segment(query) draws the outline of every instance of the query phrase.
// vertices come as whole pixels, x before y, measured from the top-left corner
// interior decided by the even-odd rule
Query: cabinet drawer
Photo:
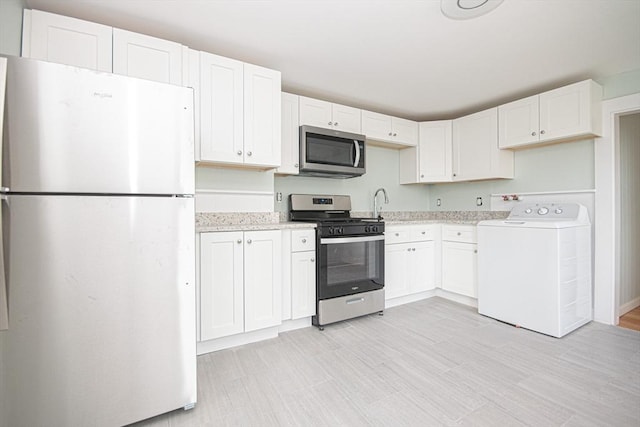
[[[291,248],[292,252],[308,251],[315,250],[315,229],[308,229],[303,230],[293,230],[291,234],[292,241],[291,242]]]
[[[459,242],[470,243],[477,243],[476,232],[476,226],[466,225],[444,225],[442,231],[442,240],[445,241]]]
[[[410,227],[401,226],[399,227],[387,227],[385,234],[385,244],[405,243],[411,241],[410,237],[411,233]]]
[[[428,241],[436,239],[436,226],[430,225],[425,226],[417,226],[411,228],[410,237],[411,241]]]

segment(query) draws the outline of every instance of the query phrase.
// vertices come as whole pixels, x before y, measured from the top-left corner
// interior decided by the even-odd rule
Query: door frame
[[[595,216],[594,220],[595,230],[594,274],[594,321],[617,326],[619,318],[620,264],[617,255],[620,251],[619,242],[620,231],[619,196],[619,116],[640,112],[640,93],[634,94],[604,101],[602,105],[602,112],[603,128],[602,137],[596,139],[594,144],[595,162]]]

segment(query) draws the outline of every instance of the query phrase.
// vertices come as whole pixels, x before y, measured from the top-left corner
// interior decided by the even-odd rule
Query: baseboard
[[[624,304],[619,307],[619,316],[621,316],[636,308],[640,305],[640,297],[638,297]]]
[[[307,327],[311,327],[311,317],[307,317],[305,318],[297,319],[293,320],[289,320],[283,321],[279,328],[279,333],[290,331]]]
[[[414,302],[430,298],[435,296],[435,290],[429,290],[431,291],[426,291],[414,294],[393,298],[389,299],[385,301],[385,309]]]
[[[256,331],[248,332],[212,340],[197,342],[197,355],[202,355],[208,353],[256,342],[277,337],[279,326],[274,326],[276,327],[267,328]]]
[[[477,299],[470,297],[454,293],[449,292],[442,289],[438,288],[435,295],[443,298],[472,307],[477,308],[478,304],[477,303]]]

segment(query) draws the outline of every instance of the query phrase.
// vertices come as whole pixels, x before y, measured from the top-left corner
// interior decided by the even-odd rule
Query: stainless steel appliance
[[[340,195],[317,195],[291,194],[290,199],[290,219],[294,221],[311,221],[317,223],[316,250],[316,291],[317,298],[316,315],[312,319],[312,323],[320,328],[328,324],[376,312],[382,312],[384,308],[384,222],[373,218],[352,218],[350,214],[351,206],[350,196]]]
[[[190,89],[23,58],[0,58],[0,86],[6,86],[5,99],[0,100],[4,116],[2,146],[2,250],[5,269],[0,273],[0,289],[7,291],[8,301],[0,301],[4,331],[0,331],[1,400],[0,426],[109,426],[124,425],[178,408],[194,406],[196,399],[194,223],[193,95]]]
[[[365,136],[346,132],[310,126],[300,126],[300,175],[307,175],[337,178],[347,178],[360,176],[364,174],[366,170]]]

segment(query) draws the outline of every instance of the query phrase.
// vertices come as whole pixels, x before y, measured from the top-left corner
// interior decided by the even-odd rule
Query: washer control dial
[[[564,211],[560,208],[556,208],[554,212],[556,213],[554,214],[562,214],[563,212]]]
[[[540,207],[537,212],[540,215],[544,215],[548,214],[549,210],[548,208],[544,207]]]
[[[525,212],[526,214],[530,214],[532,213],[532,209],[531,208],[527,208],[526,210],[525,208]]]

